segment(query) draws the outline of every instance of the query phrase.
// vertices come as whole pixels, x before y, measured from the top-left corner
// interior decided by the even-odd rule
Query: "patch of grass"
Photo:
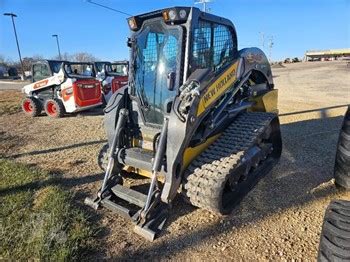
[[[38,170],[31,169],[23,165],[0,159],[0,259],[22,259],[31,260],[35,259],[55,261],[70,260],[76,260],[82,258],[87,251],[93,247],[94,243],[93,237],[96,231],[88,221],[85,213],[73,204],[72,195],[67,191],[56,185],[51,185],[49,174]]]
[[[17,113],[21,111],[21,105],[16,103],[6,103],[2,102],[4,103],[0,103],[0,116],[3,115],[8,114],[8,115]]]
[[[21,102],[23,98],[22,94],[20,92],[16,91],[8,90],[10,91],[0,91],[0,116],[14,114],[21,111]]]

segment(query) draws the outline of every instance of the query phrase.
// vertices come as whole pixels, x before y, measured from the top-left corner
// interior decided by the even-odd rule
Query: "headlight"
[[[185,19],[187,15],[187,14],[186,10],[182,9],[179,11],[179,15],[181,19]]]
[[[186,21],[188,17],[189,9],[185,9],[185,8],[182,9],[176,8],[172,9],[163,10],[162,15],[165,22],[170,22],[174,23],[178,22],[182,22]]]
[[[137,28],[137,23],[135,17],[132,17],[128,19],[128,23],[131,30],[136,30]]]
[[[176,11],[174,10],[170,10],[169,12],[169,16],[170,20],[175,20],[176,18]]]

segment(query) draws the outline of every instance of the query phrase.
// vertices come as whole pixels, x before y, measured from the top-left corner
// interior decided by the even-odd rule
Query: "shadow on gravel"
[[[89,110],[79,112],[75,113],[67,114],[63,117],[65,118],[76,117],[93,116],[103,116],[104,114],[103,110],[105,109],[101,107],[97,107]]]
[[[193,248],[216,237],[241,227],[253,225],[253,224],[280,212],[295,207],[299,207],[330,195],[336,192],[335,187],[331,185],[325,186],[319,186],[332,178],[335,153],[338,136],[342,120],[342,116],[329,118],[315,119],[281,125],[284,146],[282,156],[278,165],[263,179],[259,183],[252,192],[247,195],[243,201],[236,208],[230,216],[224,217],[222,221],[203,225],[198,229],[189,230],[190,224],[185,225],[186,230],[181,231],[179,236],[172,236],[165,231],[155,242],[151,243],[144,240],[143,244],[134,249],[126,249],[111,260],[148,259],[169,259],[177,253],[189,248]],[[177,198],[169,218],[168,223],[176,222],[178,218],[194,211],[194,208]],[[202,211],[204,216],[208,215],[207,211]]]
[[[60,151],[74,148],[92,145],[97,144],[105,143],[108,141],[106,140],[95,140],[97,141],[92,141],[75,144],[70,145],[61,147],[34,151],[17,154],[8,156],[7,158],[17,158],[25,156],[34,155],[45,154]]]
[[[315,112],[320,112],[321,119],[322,118],[326,118],[327,116],[327,111],[331,109],[341,108],[344,107],[344,109],[345,111],[348,104],[343,104],[345,105],[340,105],[328,107],[315,109],[301,111],[285,113],[281,114],[279,114],[280,117],[292,115],[296,115],[308,113]],[[346,112],[344,111],[344,113]]]
[[[72,188],[78,185],[81,185],[93,183],[99,181],[103,179],[103,174],[99,173],[86,176],[77,177],[69,178],[64,178],[62,175],[61,171],[51,171],[50,176],[47,180],[35,183],[29,183],[19,186],[1,189],[0,192],[0,197],[6,194],[13,194],[20,191],[35,190],[52,185],[59,185],[66,188]]]
[[[0,131],[0,158],[4,158],[6,157],[6,153],[17,149],[25,145],[26,145],[26,141],[22,138],[19,136],[10,134],[10,133],[2,131]]]

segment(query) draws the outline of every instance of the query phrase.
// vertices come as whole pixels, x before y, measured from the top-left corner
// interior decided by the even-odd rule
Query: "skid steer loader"
[[[101,150],[98,161],[105,174],[101,187],[95,199],[87,198],[84,202],[94,208],[104,207],[132,220],[135,224],[135,232],[152,241],[161,230],[168,216],[174,198],[180,191],[188,202],[195,206],[224,215],[229,214],[246,193],[270,170],[280,157],[282,146],[277,108],[277,92],[274,88],[270,66],[266,57],[260,49],[252,48],[237,50],[237,39],[234,25],[227,19],[203,12],[193,7],[173,7],[128,18],[131,35],[127,43],[131,50],[128,85],[114,93],[105,109],[105,127],[109,142]],[[123,180],[135,177],[135,173],[150,178],[148,193],[141,192],[132,187],[123,186]]]
[[[98,61],[100,62],[94,62],[94,69],[96,73],[96,78],[100,81],[102,89],[102,99],[104,106],[108,102],[112,94],[116,91],[123,86],[127,85],[128,78],[127,74],[128,62],[126,61],[120,61],[112,63],[108,62]]]
[[[95,75],[92,63],[73,62],[53,60],[44,60],[36,62],[32,66],[32,83],[23,87],[22,91],[26,96],[22,103],[22,109],[26,115],[33,117],[40,115],[43,108],[48,116],[56,118],[61,117],[66,113],[73,113],[89,109],[98,106],[102,104],[101,97],[101,89],[99,81],[95,79]]]

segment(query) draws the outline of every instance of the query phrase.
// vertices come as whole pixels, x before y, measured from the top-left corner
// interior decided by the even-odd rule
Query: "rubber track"
[[[220,137],[192,162],[185,172],[183,189],[185,197],[192,205],[222,214],[221,206],[221,197],[220,193],[225,185],[228,176],[238,165],[244,155],[245,151],[254,145],[271,121],[276,115],[272,113],[252,112],[246,112],[239,115],[234,121],[223,133]]]
[[[342,200],[336,200],[331,202],[325,213],[324,221],[322,229],[320,244],[319,248],[318,261],[350,261],[350,202]]]

